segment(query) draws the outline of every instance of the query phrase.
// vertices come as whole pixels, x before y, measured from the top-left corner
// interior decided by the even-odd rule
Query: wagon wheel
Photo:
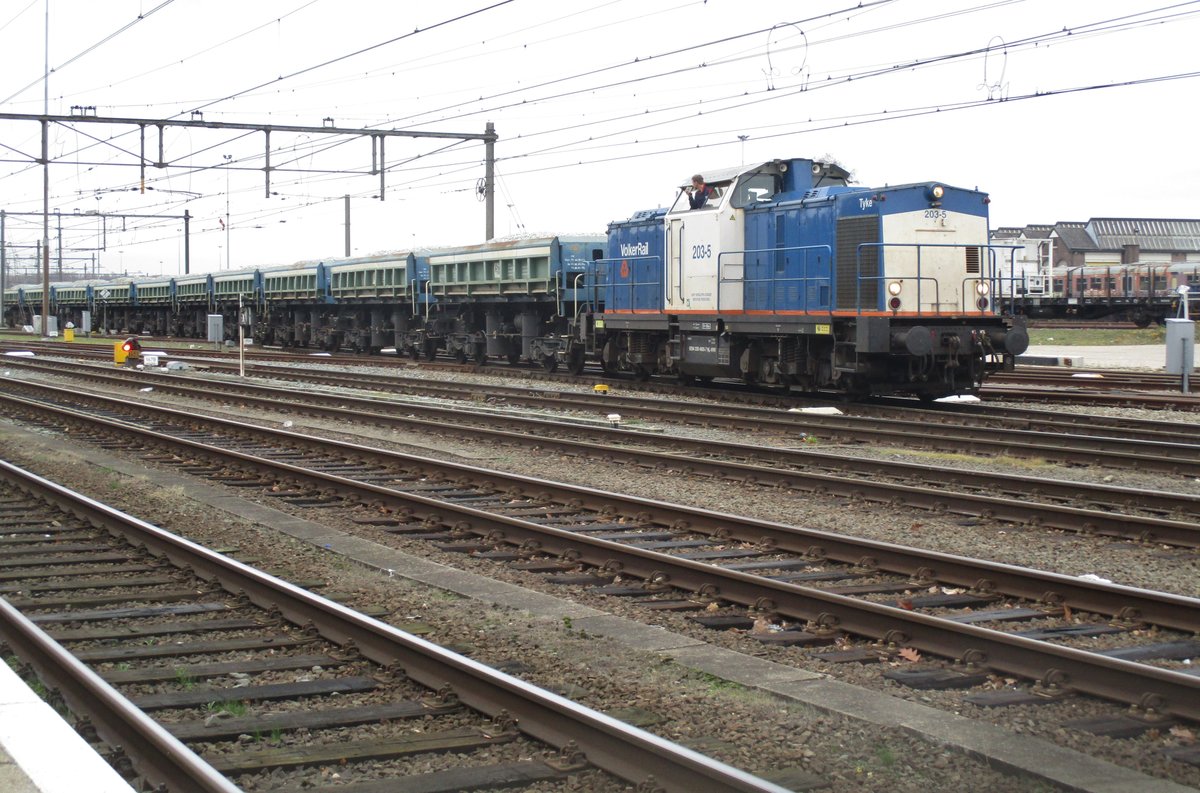
[[[486,346],[482,344],[476,344],[474,349],[473,358],[474,363],[479,366],[486,365],[488,356],[487,357]]]
[[[433,339],[428,339],[424,342],[423,349],[423,354],[426,359],[431,361],[435,359],[437,354],[437,342]]]
[[[649,380],[651,376],[650,370],[643,365],[639,364],[635,366],[633,374],[634,376],[634,380],[638,382],[645,382]]]
[[[510,353],[506,355],[507,362],[511,365],[515,365],[519,363],[521,358],[521,353]]]
[[[543,356],[542,361],[543,368],[548,374],[557,371],[558,365],[557,357],[551,354]]]
[[[465,347],[459,347],[454,354],[455,361],[459,364],[466,364],[468,359],[468,354]]]

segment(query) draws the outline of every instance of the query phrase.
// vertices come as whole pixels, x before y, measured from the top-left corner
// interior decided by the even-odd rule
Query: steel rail
[[[880,426],[877,418],[856,416],[833,416],[798,413],[770,416],[765,413],[754,420],[758,427],[791,434],[810,433],[837,440],[861,442],[885,442],[957,452],[967,451],[1041,458],[1077,464],[1083,454],[1094,462],[1117,466],[1135,465],[1140,469],[1200,477],[1200,445],[1184,441],[1145,440],[1099,435],[1068,435],[1038,430],[1007,429],[986,434],[971,428],[938,423],[935,431],[929,422],[918,419],[889,419],[886,426]],[[694,415],[679,410],[678,406],[664,403],[657,406],[643,403],[622,405],[623,416],[738,430],[745,430],[746,418],[718,413],[699,411]],[[566,404],[609,413],[613,404],[604,399],[586,398],[570,395],[531,395],[521,397],[526,403],[561,409]]]
[[[0,595],[0,637],[20,659],[33,667],[41,680],[58,693],[75,714],[86,716],[100,738],[110,745],[126,752],[138,774],[154,789],[168,789],[174,793],[239,793],[239,789],[161,726],[152,720],[18,611]],[[3,476],[10,476],[13,467],[0,460]]]
[[[1086,493],[1086,498],[1111,504],[1137,505],[1154,511],[1190,513],[1199,508],[1200,497],[1165,492],[1162,496],[1132,488],[1110,487],[1008,474],[975,474],[967,470],[914,463],[875,461],[870,473],[904,477],[922,473],[938,475],[940,481],[994,489],[997,481],[1004,481],[1014,494],[1027,495],[1033,493],[1060,498],[1078,499],[1080,493]],[[314,402],[363,405],[367,407],[392,408],[396,403],[375,398],[322,394],[313,391],[291,392],[272,386],[248,383],[243,380],[218,380],[149,373],[138,373],[133,376],[162,390],[196,397],[197,390],[288,396]],[[804,465],[810,462],[841,470],[869,467],[866,459],[826,453],[810,449],[774,449],[768,446],[742,446],[714,441],[700,441],[659,436],[656,445],[670,445],[684,451],[704,451],[703,446],[709,445],[734,457],[768,459],[772,462]],[[70,374],[75,377],[128,386],[131,372],[118,373],[89,366]],[[434,416],[438,419],[467,414],[465,409],[421,403],[402,403],[409,414]],[[574,426],[567,422],[506,415],[506,421],[526,426],[564,429]],[[565,407],[577,395],[541,396],[539,403],[551,407]],[[306,374],[299,381],[344,385],[344,377]],[[63,374],[56,366],[21,360],[14,365],[56,374]],[[614,438],[628,437],[628,432],[598,425],[587,432]],[[406,424],[405,417],[376,414],[373,419]],[[325,410],[309,405],[313,413],[337,416],[345,411]],[[179,388],[178,383],[195,385],[194,389]],[[1187,425],[1174,426],[1176,432],[1186,431]],[[1124,531],[1120,536],[1139,536],[1132,531]],[[505,389],[501,392],[526,391],[530,389]],[[602,401],[595,407],[607,407]],[[257,398],[259,404],[270,402]]]
[[[465,413],[453,408],[406,403],[400,406],[408,416],[379,411],[397,408],[396,403],[349,396],[310,393],[296,394],[272,387],[236,382],[172,378],[155,382],[156,389],[195,397],[196,388],[237,394],[242,401],[275,410],[289,397],[338,404],[301,406],[310,414],[357,422],[367,419],[375,423],[441,433],[453,428],[512,443],[558,449],[568,453],[737,480],[825,493],[835,493],[880,502],[969,515],[981,515],[1007,522],[1146,541],[1157,541],[1187,547],[1200,547],[1200,526],[1193,522],[1115,512],[1111,505],[1122,503],[1185,515],[1200,512],[1200,496],[1162,491],[1158,492],[996,473],[987,473],[893,461],[853,458],[799,449],[778,449],[707,440],[675,438],[601,426],[586,427],[545,419],[505,416],[505,422],[525,428],[518,432],[446,423]],[[828,468],[895,477],[939,478],[943,485],[1007,492],[1001,495],[871,480],[836,473],[787,470],[763,467],[763,463],[806,466],[823,465]],[[669,446],[688,457],[607,444],[597,447],[595,439]],[[1106,503],[1105,510],[1031,501],[1038,496]],[[111,397],[70,391],[69,395],[137,407]],[[548,436],[546,432],[588,433],[590,440],[580,441]],[[90,376],[120,382],[120,376],[97,373]],[[715,452],[733,459],[724,460],[699,457]],[[30,388],[57,388],[46,384],[22,383]]]
[[[617,505],[627,514],[637,514],[656,524],[714,535],[722,532],[741,542],[764,543],[772,548],[813,558],[829,558],[867,568],[878,568],[923,580],[930,579],[1055,605],[1064,603],[1073,609],[1141,619],[1163,627],[1200,633],[1200,600],[1141,589],[1087,581],[1078,578],[799,527],[748,518],[413,455],[389,451],[230,420],[197,415],[170,408],[152,408],[155,413],[180,421],[255,436],[265,435],[279,442],[351,457],[370,458],[501,491],[520,490],[539,493],[544,499],[576,504],[598,511]],[[308,479],[313,485],[328,487],[327,474],[235,450],[223,449],[123,422],[92,416],[77,410],[27,401],[0,393],[0,398],[125,432],[130,431],[185,450],[211,453]],[[420,499],[421,504],[444,504],[436,499]]]
[[[981,392],[981,396],[985,399],[1016,400],[1034,402],[1084,404],[1103,406],[1126,406],[1130,407],[1171,409],[1185,411],[1200,411],[1200,399],[1194,395],[1136,392],[1117,392],[1113,391],[1086,393],[1071,390],[1037,386],[1014,386],[987,386]]]
[[[610,377],[577,377],[523,368],[466,366],[444,362],[423,361],[420,366],[438,369],[467,370],[499,377],[508,376],[574,384],[615,383],[622,389],[669,395],[679,393],[681,386],[652,381],[644,383]],[[343,355],[317,356],[312,353],[299,354],[272,350],[246,365],[250,371],[273,372],[280,376],[289,371],[294,379],[335,380],[335,375],[317,375],[301,377],[294,374],[296,368],[283,366],[279,362],[290,361],[311,365],[315,363],[398,368],[415,365],[403,359]],[[814,402],[828,404],[830,400],[817,396],[800,394],[790,395],[771,394],[762,390],[748,390],[744,384],[731,381],[707,386],[681,387],[682,391],[742,404],[748,401],[787,406]],[[858,408],[867,409],[896,407],[909,402],[901,408],[908,411],[920,410],[926,414],[963,413],[972,414],[971,405],[925,404],[893,397],[875,397],[868,401],[855,403]],[[1127,404],[1134,407],[1170,408],[1174,405],[1183,410],[1200,410],[1200,400],[1149,394],[1130,394],[1119,398],[1116,404]],[[108,358],[108,349],[64,343],[41,343],[17,345],[0,340],[0,347],[12,346],[83,358]],[[988,405],[986,414],[975,412],[990,423],[1024,417],[1040,424],[1049,422],[1050,412]],[[233,369],[229,364],[213,363],[212,358],[226,359],[232,356],[228,351],[204,351],[170,348],[170,358],[200,361],[207,367]],[[1027,390],[987,384],[980,393],[988,400],[1003,399],[1007,394],[1019,400],[1031,392]],[[1153,429],[1149,435],[1129,431],[1134,428],[1157,424],[1181,424],[1181,422],[1157,422],[1146,420],[1127,419],[1117,430],[1124,436],[1156,440]],[[1088,400],[1087,393],[1050,391],[1046,403]],[[355,378],[410,379],[393,375],[365,375],[358,373]],[[1100,393],[1095,404],[1111,404]],[[491,386],[497,390],[509,390],[509,386]],[[1101,417],[1098,423],[1104,427],[1107,423]],[[413,382],[430,384],[413,378]],[[1148,398],[1144,403],[1140,401],[1143,396]],[[1085,434],[1101,434],[1093,431]]]
[[[1128,419],[1110,422],[1098,416],[1081,416],[1082,421],[1064,421],[1062,416],[1045,411],[991,408],[973,411],[969,405],[940,403],[926,404],[917,403],[907,404],[897,398],[878,398],[868,402],[854,404],[855,418],[901,415],[910,421],[915,411],[919,411],[919,420],[927,422],[931,418],[941,424],[945,418],[970,417],[979,425],[995,427],[1006,431],[1010,429],[1060,432],[1065,423],[1079,434],[1093,436],[1119,432],[1120,438],[1196,445],[1187,423]],[[387,374],[332,372],[326,373],[269,363],[253,363],[249,370],[262,376],[347,387],[377,388],[404,393],[431,393],[453,399],[472,399],[483,389],[489,394],[548,407],[565,407],[608,412],[612,409],[627,410],[631,407],[663,408],[664,399],[645,396],[610,393],[602,397],[569,391],[548,393],[544,389],[516,386],[432,383],[428,380]],[[735,411],[745,423],[792,421],[782,410],[815,402],[832,405],[830,400],[760,396],[772,406],[754,406],[732,403],[715,406],[701,405],[689,412],[688,423],[702,423],[699,419],[716,411]],[[204,364],[209,370],[238,371],[232,364]],[[697,393],[711,398],[721,393],[709,388]]]
[[[58,409],[86,422],[103,423],[191,451],[228,458],[288,474],[293,478],[342,494],[357,491],[368,498],[398,506],[428,525],[449,525],[458,530],[544,552],[640,578],[656,586],[670,586],[775,613],[792,620],[808,622],[817,630],[840,630],[962,661],[966,664],[1135,705],[1192,720],[1200,720],[1200,678],[1181,673],[1077,650],[782,582],[483,511],[242,452],[214,448],[200,442]],[[1127,602],[1160,603],[1159,613],[1188,612],[1194,620],[1200,606],[1196,599],[1081,581],[1053,574],[1035,573],[1035,577],[1059,583],[1064,590],[1091,591],[1099,600],[1124,595]],[[241,426],[247,431],[293,441],[314,440],[291,433],[221,420],[221,426]],[[380,451],[321,441],[324,446],[341,446],[346,453],[374,454]],[[575,491],[613,500],[611,493],[571,487]],[[676,512],[680,507],[646,500],[646,505]],[[542,480],[527,479],[530,486],[564,488]],[[497,481],[514,477],[475,470]],[[1007,566],[989,565],[999,574]],[[446,466],[424,458],[409,459]],[[839,538],[821,534],[831,544]],[[926,563],[935,556],[945,555],[924,554]],[[383,452],[386,457],[409,457]],[[182,412],[170,411],[195,422]]]
[[[989,381],[1005,385],[1026,384],[1086,387],[1098,390],[1108,390],[1116,388],[1128,388],[1148,390],[1162,390],[1179,387],[1179,377],[1153,372],[1134,372],[1064,369],[1060,370],[1048,369],[1018,369],[1011,372],[995,373],[989,377]]]
[[[786,793],[785,789],[445,649],[258,570],[4,462],[0,461],[2,475],[21,481],[27,491],[170,562],[247,599],[262,608],[275,609],[296,625],[313,625],[321,636],[340,645],[352,645],[365,657],[434,690],[449,686],[464,704],[494,717],[507,713],[516,718],[519,731],[562,749],[574,742],[592,764],[637,785],[652,780],[666,790],[693,793],[697,791]],[[232,786],[195,789],[200,790],[237,791]]]

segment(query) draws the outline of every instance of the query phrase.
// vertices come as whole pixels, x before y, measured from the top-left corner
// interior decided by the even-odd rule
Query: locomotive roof
[[[764,163],[757,163],[750,166],[744,166],[730,167],[701,171],[706,184],[729,181],[746,172],[756,170],[763,167]],[[691,185],[691,177],[688,177],[686,181],[678,185],[679,190]]]

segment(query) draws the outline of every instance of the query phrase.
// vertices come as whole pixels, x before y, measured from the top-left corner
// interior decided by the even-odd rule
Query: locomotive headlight
[[[900,281],[893,281],[888,284],[887,289],[888,293],[893,296],[898,296],[902,290],[902,285]]]
[[[977,293],[981,296],[986,296],[990,291],[990,287],[988,283],[984,281],[979,281],[976,285],[976,289]]]
[[[937,201],[942,199],[944,195],[944,187],[940,185],[935,185],[930,188],[929,193],[930,197],[934,200]]]

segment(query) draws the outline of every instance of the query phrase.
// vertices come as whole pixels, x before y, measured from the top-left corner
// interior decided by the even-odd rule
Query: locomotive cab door
[[[666,311],[674,313],[697,313],[741,311],[743,307],[741,280],[742,252],[744,248],[744,211],[729,206],[730,183],[717,183],[717,193],[703,209],[690,210],[686,195],[682,193],[667,217],[666,254],[667,270],[664,284]],[[721,283],[723,278],[736,280],[737,284]]]

